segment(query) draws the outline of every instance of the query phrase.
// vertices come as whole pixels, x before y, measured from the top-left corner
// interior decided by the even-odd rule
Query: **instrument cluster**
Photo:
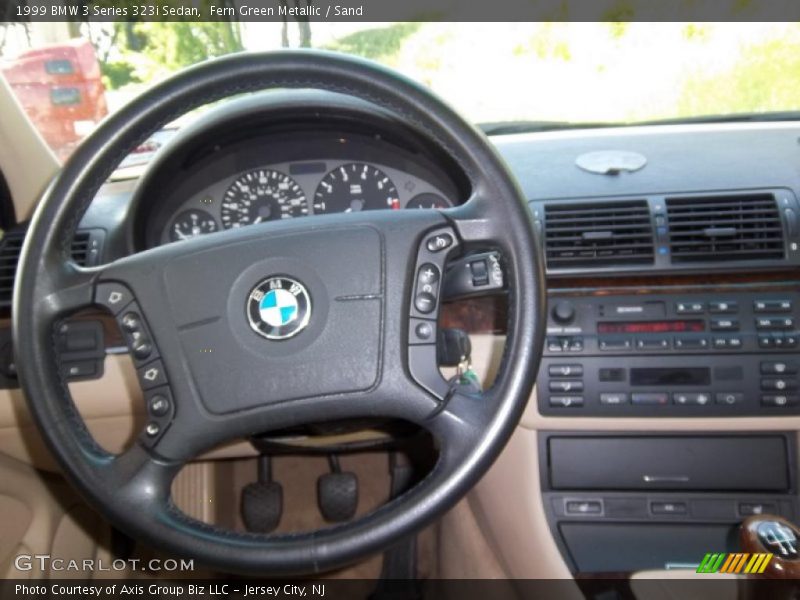
[[[159,244],[180,241],[226,229],[238,228],[268,221],[331,213],[345,213],[365,210],[440,209],[451,207],[453,203],[446,193],[420,176],[385,164],[339,158],[338,159],[282,162],[247,168],[208,185],[178,204],[165,220],[166,225],[159,236]]]

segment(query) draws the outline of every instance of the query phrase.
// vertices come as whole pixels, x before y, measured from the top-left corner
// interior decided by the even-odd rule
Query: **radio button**
[[[755,320],[756,328],[760,330],[789,330],[794,328],[794,319],[790,317],[781,317],[779,318],[759,318]]]
[[[583,374],[583,366],[578,364],[578,365],[573,364],[571,365],[550,365],[548,368],[548,374],[552,377],[581,377]]]
[[[760,335],[758,338],[758,344],[760,348],[765,349],[770,349],[775,347],[777,345],[775,344],[776,338],[769,335]]]
[[[560,340],[557,338],[550,337],[552,338],[547,338],[547,348],[548,352],[555,353],[561,353],[563,350]]]
[[[675,393],[673,396],[673,403],[680,405],[704,405],[709,404],[711,399],[709,394],[705,393]]]
[[[583,338],[579,337],[574,337],[569,340],[568,347],[568,352],[582,352],[584,348]]]
[[[626,377],[626,370],[622,368],[600,368],[598,372],[598,379],[602,382],[618,382],[625,381]]]
[[[713,348],[720,350],[723,349],[730,349],[734,350],[742,348],[743,343],[742,339],[738,337],[715,337],[712,341]]]
[[[670,345],[670,342],[668,338],[650,338],[648,339],[640,339],[636,341],[636,346],[638,349],[651,350],[660,350],[669,349]]]
[[[584,398],[581,396],[549,396],[549,405],[552,407],[582,407],[584,403]]]
[[[734,301],[717,301],[713,302],[709,302],[708,306],[710,314],[729,314],[738,312],[738,303]]]
[[[738,404],[742,403],[744,399],[744,394],[737,392],[722,392],[715,395],[715,400],[717,404],[731,405]]]
[[[704,304],[700,302],[682,302],[676,304],[676,312],[679,314],[701,314],[704,312],[705,308]]]
[[[777,375],[788,374],[793,374],[797,373],[798,368],[796,363],[790,362],[761,362],[760,367],[761,373],[769,375],[773,374]]]
[[[674,341],[675,348],[684,350],[701,349],[706,349],[708,346],[708,340],[705,338],[680,338],[676,337]]]
[[[601,393],[600,396],[600,403],[604,405],[619,405],[628,403],[628,393]]]
[[[772,503],[748,502],[741,502],[738,506],[738,511],[741,516],[749,516],[767,514],[778,514],[777,508],[776,504]]]
[[[792,333],[790,334],[784,334],[783,338],[783,348],[794,348],[798,346],[798,337],[796,333]]]
[[[737,319],[711,319],[710,326],[711,331],[734,331],[739,330],[740,324]]]
[[[604,351],[625,350],[629,350],[631,347],[631,341],[628,339],[601,339],[599,342],[599,346],[600,350]]]
[[[584,388],[582,381],[566,380],[561,381],[549,381],[549,390],[552,392],[582,392]]]
[[[652,502],[650,506],[651,512],[654,515],[670,515],[672,514],[683,515],[687,513],[687,506],[685,502]]]
[[[754,312],[759,313],[782,313],[791,312],[792,308],[792,302],[788,300],[763,300],[759,301],[754,301],[753,306]]]
[[[669,403],[669,395],[666,393],[634,393],[631,397],[632,404],[637,405],[665,405]]]
[[[797,405],[800,400],[797,395],[763,395],[761,398],[761,403],[763,406],[780,407]]]
[[[570,500],[565,502],[565,513],[572,515],[584,514],[585,515],[598,515],[602,514],[602,504],[600,500]]]
[[[766,378],[761,380],[761,389],[765,391],[780,391],[797,390],[797,381],[789,379],[777,378]]]

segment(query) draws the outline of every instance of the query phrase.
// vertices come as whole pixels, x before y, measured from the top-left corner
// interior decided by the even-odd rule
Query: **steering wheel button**
[[[104,306],[117,316],[133,299],[133,295],[128,288],[121,284],[115,283],[104,283],[97,285],[95,292],[95,302],[100,305]]]
[[[440,278],[439,270],[435,265],[428,263],[421,265],[418,274],[418,284],[420,291],[432,292],[429,290],[424,289],[424,286],[435,286],[438,282]]]
[[[428,250],[433,253],[447,249],[452,245],[453,239],[451,235],[446,233],[442,233],[431,237],[427,241],[426,246]]]
[[[136,313],[131,311],[124,314],[120,321],[122,326],[126,331],[131,332],[138,331],[141,326],[141,321],[139,315]]]
[[[158,435],[160,431],[160,426],[155,422],[151,422],[146,425],[145,431],[147,436],[152,438]]]
[[[146,339],[142,339],[134,343],[133,350],[134,357],[140,360],[143,360],[147,358],[151,355],[153,351],[153,347],[151,343]]]
[[[436,298],[433,294],[426,292],[419,292],[415,299],[415,307],[420,313],[427,314],[433,312],[436,306]]]
[[[155,417],[161,417],[166,415],[170,409],[170,402],[164,395],[156,394],[150,398],[148,405],[149,412]]]
[[[430,323],[426,322],[421,322],[416,326],[415,331],[419,339],[424,340],[428,340],[432,337],[433,333],[433,328]]]
[[[141,387],[146,390],[161,386],[166,384],[167,380],[163,365],[159,359],[140,368],[137,371]]]

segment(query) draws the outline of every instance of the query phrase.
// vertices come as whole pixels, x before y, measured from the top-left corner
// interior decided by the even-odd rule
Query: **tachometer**
[[[314,198],[313,206],[316,213],[354,212],[355,211],[381,209],[400,209],[398,192],[393,182],[382,170],[365,163],[350,163],[342,165],[331,171],[324,177],[318,186]]]
[[[221,218],[223,226],[227,229],[273,220],[290,218],[309,214],[308,204],[301,188],[290,176],[274,170],[266,169],[256,169],[240,176],[232,183],[224,194],[221,206]]]
[[[218,227],[217,223],[213,217],[204,210],[191,209],[182,212],[175,217],[169,228],[169,237],[172,242],[190,239],[197,236],[217,231]]]

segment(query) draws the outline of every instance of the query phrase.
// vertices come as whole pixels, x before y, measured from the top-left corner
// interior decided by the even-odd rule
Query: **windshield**
[[[633,123],[653,120],[797,110],[800,106],[800,24],[758,23],[306,23],[291,21],[287,23],[53,23],[3,24],[0,69],[34,124],[62,159],[100,120],[155,82],[186,66],[232,52],[306,46],[360,55],[391,66],[434,90],[475,123],[529,122],[527,127],[579,124]],[[163,142],[164,131],[134,153],[146,160]]]

